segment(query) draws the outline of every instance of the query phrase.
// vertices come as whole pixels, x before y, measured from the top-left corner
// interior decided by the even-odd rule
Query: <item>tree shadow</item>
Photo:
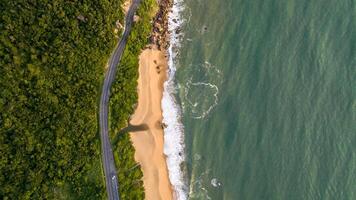
[[[115,147],[117,145],[120,138],[125,134],[129,132],[133,132],[142,131],[148,130],[149,128],[147,124],[133,125],[129,123],[130,124],[126,127],[120,130],[115,136],[112,142],[112,143]]]

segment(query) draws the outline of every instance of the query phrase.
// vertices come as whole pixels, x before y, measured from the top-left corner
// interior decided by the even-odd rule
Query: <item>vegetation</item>
[[[99,90],[104,71],[104,67],[115,44],[115,35],[113,31],[116,19],[123,18],[123,13],[118,12],[121,2],[104,0],[98,1],[85,1],[81,3],[62,0],[10,1],[0,0],[0,7],[0,75],[0,152],[1,156],[0,165],[0,199],[98,199],[103,198],[105,189],[101,170],[100,155],[100,143],[98,135],[97,115]]]
[[[137,87],[138,69],[139,55],[141,51],[148,43],[148,38],[151,32],[152,25],[151,24],[152,17],[151,12],[157,6],[154,0],[142,0],[139,8],[137,12],[139,19],[134,25],[128,40],[127,45],[116,73],[116,77],[111,92],[110,102],[111,132],[116,133],[123,127],[127,125],[127,118],[133,113],[135,105],[137,101]]]
[[[134,24],[125,50],[121,61],[118,67],[116,78],[111,93],[112,95],[110,99],[110,111],[111,133],[116,133],[123,127],[127,125],[127,120],[134,110],[134,106],[137,101],[137,89],[138,67],[138,58],[142,49],[147,45],[152,26],[151,23],[153,10],[157,7],[155,0],[143,0],[140,5],[137,15],[139,16],[139,21]],[[119,135],[118,144],[114,145],[114,155],[118,171],[118,180],[120,184],[120,194],[122,199],[144,199],[144,194],[142,178],[142,173],[140,167],[134,160],[134,148],[133,148],[128,134]]]
[[[119,18],[123,25],[121,8],[122,0],[79,1],[51,0],[20,0],[16,1],[0,0],[0,146],[0,199],[102,199],[106,197],[100,154],[100,142],[98,132],[98,102],[105,66],[116,43],[115,23]],[[129,114],[133,112],[133,104],[137,101],[136,86],[138,59],[138,54],[147,42],[147,37],[150,31],[150,19],[149,12],[154,4],[154,0],[144,0],[139,9],[140,21],[135,24],[121,63],[118,70],[118,74],[112,90],[111,111],[111,130],[118,130],[124,126]],[[127,134],[120,137],[115,149],[116,164],[119,170],[120,194],[123,199],[143,199],[142,172],[133,159],[134,150]]]

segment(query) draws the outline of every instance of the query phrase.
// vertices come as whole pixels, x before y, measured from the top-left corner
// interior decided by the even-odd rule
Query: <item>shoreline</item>
[[[169,35],[167,52],[168,56],[168,67],[167,80],[164,84],[164,90],[162,102],[163,116],[163,122],[168,125],[165,129],[164,132],[165,147],[164,152],[167,157],[167,162],[170,180],[174,190],[174,198],[177,200],[188,200],[188,193],[189,189],[186,180],[185,150],[184,127],[181,121],[181,109],[179,104],[177,104],[175,95],[177,92],[177,87],[175,81],[175,75],[177,70],[179,51],[184,34],[182,30],[182,26],[186,22],[182,15],[185,8],[183,0],[174,0],[174,4],[171,5],[169,12],[167,22],[168,20],[167,26]]]
[[[166,80],[167,77],[166,72],[168,65],[166,54],[155,45],[153,45],[141,52],[139,59],[138,97],[138,105],[131,119],[130,123],[133,125],[145,124],[148,126],[148,130],[134,132],[130,133],[131,140],[136,151],[135,154],[135,160],[140,163],[143,174],[143,180],[145,192],[145,199],[151,200],[168,200],[173,199],[173,193],[172,186],[169,179],[166,161],[166,157],[163,152],[164,145],[163,130],[164,125],[162,123],[163,118],[162,113],[161,102],[163,94],[163,84]]]
[[[169,158],[165,148],[166,139],[166,134],[164,130],[167,126],[164,117],[163,107],[166,83],[170,78],[169,68],[170,52],[170,41],[172,32],[169,29],[169,23],[170,13],[173,6],[173,0],[158,0],[158,9],[153,19],[151,34],[149,38],[150,44],[141,53],[139,57],[138,98],[138,103],[135,111],[130,121],[131,125],[147,125],[148,130],[130,133],[130,137],[135,150],[135,159],[141,166],[143,174],[143,181],[146,199],[151,200],[166,200],[177,199],[180,192],[176,193],[174,185],[172,185],[168,163]]]

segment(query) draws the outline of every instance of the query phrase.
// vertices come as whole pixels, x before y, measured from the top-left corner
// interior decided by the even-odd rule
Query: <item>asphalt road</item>
[[[125,27],[123,35],[118,45],[115,49],[110,59],[109,63],[109,67],[107,73],[106,73],[101,95],[100,104],[99,117],[100,115],[100,129],[101,145],[103,165],[106,185],[108,197],[109,200],[119,200],[119,194],[118,190],[119,184],[117,178],[116,170],[112,150],[111,144],[109,139],[108,116],[108,110],[110,94],[110,89],[115,77],[116,70],[121,58],[126,45],[129,34],[130,34],[133,22],[133,18],[136,11],[141,0],[133,0],[125,19]]]

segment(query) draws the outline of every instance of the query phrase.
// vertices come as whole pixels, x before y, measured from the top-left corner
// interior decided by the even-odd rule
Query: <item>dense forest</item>
[[[106,198],[100,152],[100,140],[98,130],[98,105],[102,81],[104,77],[105,66],[121,32],[115,33],[115,23],[118,19],[123,24],[123,14],[121,8],[122,0],[88,0],[78,1],[56,0],[22,0],[14,1],[0,0],[0,159],[0,199],[102,199]],[[137,57],[140,50],[147,41],[150,25],[149,13],[154,5],[154,0],[144,0],[139,10],[140,20],[135,25],[123,58],[125,62],[119,66],[118,75],[112,93],[111,125],[117,130],[122,126],[132,111],[136,99]],[[124,199],[142,199],[144,195],[141,178],[143,173],[133,159],[134,150],[127,134],[119,137],[118,144],[115,144],[115,156],[119,174],[119,181],[123,181],[122,177],[126,176],[125,182],[120,182],[120,192]]]

